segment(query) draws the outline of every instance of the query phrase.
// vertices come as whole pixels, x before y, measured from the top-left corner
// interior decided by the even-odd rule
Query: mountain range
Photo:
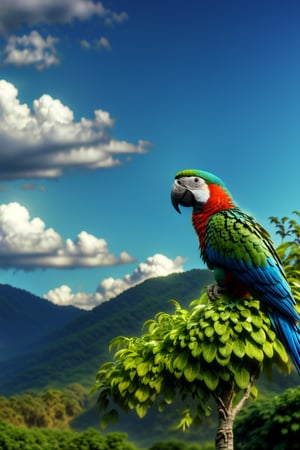
[[[72,320],[73,320],[84,314],[84,311],[71,306],[59,306],[38,297],[24,290],[15,288],[6,284],[0,284],[0,361],[7,360],[25,351],[32,349],[38,345],[41,338],[55,330],[62,327]]]
[[[112,358],[107,349],[113,338],[120,335],[129,336],[139,336],[142,332],[144,322],[162,311],[169,313],[175,310],[170,300],[176,300],[187,309],[190,302],[199,297],[204,286],[212,282],[212,273],[206,270],[192,270],[187,272],[179,273],[147,280],[89,311],[84,311],[71,307],[58,306],[24,291],[5,285],[0,285],[0,395],[8,396],[28,391],[40,390],[47,386],[62,388],[73,383],[78,383],[90,390],[94,383],[97,371],[101,364]],[[148,443],[156,439],[176,438],[186,439],[178,432],[168,431],[170,423],[176,423],[176,408],[171,408],[166,415],[150,411],[142,421],[133,414],[123,414],[117,424],[107,431],[126,431],[132,441]],[[294,372],[290,377],[276,376],[271,383],[263,379],[258,380],[259,392],[266,396],[273,395],[289,387],[298,385],[298,376]],[[71,424],[74,429],[81,430],[92,426],[100,427],[94,399],[93,405]],[[206,427],[202,427],[202,439],[210,440],[214,432],[215,421],[209,418],[206,422]]]
[[[3,291],[0,290],[0,311],[3,315],[3,329],[1,333],[2,359],[0,363],[0,394],[8,395],[27,390],[42,388],[50,384],[59,387],[75,382],[89,387],[93,384],[98,367],[109,357],[108,346],[111,340],[118,335],[136,335],[141,334],[143,323],[160,311],[170,312],[174,309],[169,299],[176,299],[185,307],[192,300],[198,297],[204,285],[211,281],[210,271],[194,270],[188,272],[173,274],[169,276],[150,279],[124,292],[90,311],[86,311],[58,306],[20,290],[9,286],[2,286]],[[13,350],[9,359],[8,357],[11,347]]]

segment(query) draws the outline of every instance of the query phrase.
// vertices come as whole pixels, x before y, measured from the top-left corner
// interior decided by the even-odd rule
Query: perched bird
[[[171,198],[174,207],[180,213],[179,205],[193,208],[192,215],[192,223],[199,239],[200,251],[203,260],[213,272],[217,284],[209,289],[208,293],[211,299],[216,299],[223,293],[239,298],[243,298],[250,294],[261,301],[269,315],[271,322],[278,337],[283,343],[300,375],[300,317],[295,308],[296,303],[285,275],[282,265],[267,231],[251,216],[242,211],[235,203],[231,195],[220,178],[210,173],[200,170],[185,170],[177,173],[172,187]]]

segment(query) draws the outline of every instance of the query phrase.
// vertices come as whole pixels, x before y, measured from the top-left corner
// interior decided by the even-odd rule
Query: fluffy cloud
[[[132,274],[128,274],[123,278],[119,278],[115,279],[111,277],[103,280],[99,285],[96,292],[91,294],[80,292],[74,294],[69,286],[63,285],[48,292],[44,297],[56,304],[63,305],[71,305],[88,310],[116,296],[122,292],[150,278],[169,275],[169,274],[183,271],[183,263],[187,260],[178,256],[173,260],[161,254],[157,254],[147,258],[146,261],[139,264]]]
[[[148,142],[140,140],[136,145],[125,141],[120,141],[108,133],[108,129],[113,127],[114,122],[109,113],[100,109],[94,111],[94,119],[89,119],[82,117],[80,121],[74,121],[74,112],[59,100],[45,94],[33,101],[33,111],[26,104],[22,104],[18,98],[18,91],[14,85],[4,80],[0,80],[0,180],[51,178],[57,178],[62,176],[65,170],[72,168],[98,169],[121,165],[122,161],[118,155],[126,155],[134,153],[145,153]]]
[[[118,257],[110,253],[106,242],[103,238],[98,238],[84,231],[80,232],[74,241],[69,238],[64,242],[61,236],[52,228],[47,228],[44,222],[38,217],[31,219],[28,210],[23,206],[18,203],[0,204],[0,268],[17,268],[27,270],[32,270],[38,268],[65,268],[88,267],[110,266],[129,263],[135,260],[126,252],[121,252]]]
[[[15,35],[10,36],[4,51],[4,57],[3,64],[10,64],[20,66],[31,65],[40,70],[47,68],[53,65],[57,65],[59,61],[56,55],[55,45],[59,40],[49,35],[44,39],[39,32],[33,30],[30,34],[19,37]]]
[[[125,12],[117,13],[108,9],[103,6],[102,2],[90,0],[16,0],[1,0],[0,17],[0,33],[5,34],[17,29],[26,24],[31,26],[39,24],[50,24],[59,23],[63,24],[70,23],[76,19],[83,21],[88,20],[94,16],[101,17],[107,24],[120,23],[124,22],[128,17]]]

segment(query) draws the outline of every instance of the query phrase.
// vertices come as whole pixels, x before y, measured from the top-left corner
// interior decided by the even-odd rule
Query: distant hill
[[[121,335],[136,335],[141,333],[143,323],[160,311],[170,312],[174,309],[168,300],[176,299],[184,306],[188,305],[190,301],[198,297],[203,286],[211,281],[211,272],[204,270],[193,270],[188,272],[173,274],[169,276],[150,279],[124,292],[115,298],[83,314],[59,329],[40,340],[39,346],[36,350],[19,357],[0,363],[0,395],[7,395],[34,388],[42,388],[50,384],[61,387],[73,382],[80,383],[89,387],[93,384],[97,370],[101,363],[108,358],[108,346],[112,338]],[[46,316],[40,315],[39,319],[44,325]]]
[[[6,284],[0,284],[0,361],[6,360],[35,347],[41,338],[65,325],[69,322],[85,314],[85,312],[77,308],[68,306],[59,306],[38,297],[24,290],[18,289]]]
[[[49,307],[56,306],[40,299],[33,300],[31,294],[24,298],[25,308],[22,302],[16,309],[17,313],[10,315],[10,320],[18,317],[20,329],[16,332],[21,336],[14,347],[19,356],[0,362],[0,395],[12,395],[28,390],[40,390],[46,386],[63,388],[72,383],[80,383],[89,390],[94,383],[97,370],[101,364],[112,357],[108,352],[108,345],[113,338],[119,335],[136,336],[142,333],[142,326],[145,321],[154,317],[157,312],[173,312],[175,307],[168,301],[175,298],[183,307],[187,307],[192,300],[198,298],[203,287],[213,281],[211,272],[204,270],[192,270],[192,271],[151,279],[124,292],[115,298],[98,306],[91,311],[81,313],[63,326],[42,335],[35,343],[35,349],[20,356],[22,319],[26,322],[31,318],[31,323],[40,322],[45,325]],[[107,431],[123,431],[129,434],[129,440],[133,441],[141,447],[148,448],[155,440],[176,439],[204,442],[213,438],[216,425],[215,415],[206,419],[200,430],[192,429],[186,434],[171,428],[178,420],[176,405],[172,404],[162,415],[151,409],[142,422],[134,412],[128,414],[122,413],[118,423],[109,427]],[[271,383],[262,376],[258,382],[260,395],[271,397],[289,387],[297,386],[299,381],[296,371],[289,377],[278,374]],[[94,396],[91,407],[73,421],[72,429],[83,430],[93,426],[99,429],[99,417],[96,411],[96,399]],[[46,309],[43,313],[32,316],[29,311],[34,308],[35,302],[41,302]],[[4,337],[8,341],[8,335],[12,336],[13,321]],[[2,296],[8,301],[10,297]],[[57,313],[61,313],[60,308]]]

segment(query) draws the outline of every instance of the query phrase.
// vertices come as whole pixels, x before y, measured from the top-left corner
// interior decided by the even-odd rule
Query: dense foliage
[[[178,394],[182,397],[183,415],[179,426],[186,430],[195,420],[197,424],[203,415],[210,414],[209,398],[219,398],[226,385],[230,385],[236,394],[245,389],[261,369],[270,372],[273,362],[287,371],[287,358],[284,348],[271,329],[269,319],[259,310],[259,302],[251,299],[245,301],[242,305],[224,297],[218,301],[210,302],[205,292],[200,299],[193,302],[190,310],[185,310],[175,303],[176,310],[174,314],[159,313],[155,320],[147,321],[148,333],[136,338],[118,337],[111,344],[123,347],[115,353],[115,361],[104,364],[98,371],[96,389],[100,389],[99,402],[100,409],[107,409],[110,399],[127,411],[135,409],[139,417],[144,417],[149,407],[156,405],[161,411],[167,405],[172,403]],[[113,408],[103,417],[104,421],[117,419],[117,411]],[[198,398],[196,408],[193,412],[189,407],[192,398]],[[252,395],[256,396],[256,390],[252,387]]]
[[[104,436],[98,431],[93,429],[89,429],[81,433],[77,433],[70,431],[59,431],[44,429],[40,429],[34,428],[29,430],[23,427],[19,427],[0,421],[0,449],[3,450],[137,450],[134,445],[125,441],[127,434],[117,433],[110,433]]]
[[[150,407],[155,406],[161,411],[179,397],[182,401],[182,417],[178,426],[184,429],[201,421],[202,417],[210,413],[212,399],[216,401],[220,419],[219,426],[223,426],[222,417],[233,420],[249,397],[256,398],[257,390],[253,383],[263,371],[270,377],[274,365],[288,374],[290,370],[287,356],[282,344],[273,331],[269,319],[260,308],[259,301],[250,297],[242,302],[223,296],[218,300],[211,302],[205,292],[199,299],[192,302],[189,309],[184,309],[175,301],[175,314],[158,313],[154,319],[146,322],[147,332],[139,337],[118,337],[112,343],[111,349],[117,346],[113,361],[103,364],[98,372],[94,392],[98,392],[99,407],[103,414],[103,423],[117,420],[118,414],[113,405],[117,405],[126,411],[135,410],[139,417],[144,417]],[[279,232],[285,231],[286,221],[288,228],[288,236],[293,239],[282,243],[279,250],[288,279],[292,286],[296,300],[299,300],[299,226],[293,219],[272,219]],[[227,421],[226,426],[230,432],[231,424]],[[191,408],[193,398],[198,401]],[[220,434],[225,433],[222,427]]]
[[[298,310],[300,313],[300,224],[294,219],[286,217],[279,219],[275,217],[270,217],[271,223],[275,224],[277,230],[276,233],[281,237],[282,243],[277,247],[277,251],[283,263],[287,277],[297,303]],[[300,211],[294,211],[294,215],[298,218],[300,218]]]
[[[83,408],[87,402],[88,396],[87,392],[78,384],[74,384],[62,390],[47,388],[40,393],[30,392],[20,395],[11,396],[10,398],[0,397],[0,420],[4,420],[8,421],[12,424],[25,426],[29,428],[33,427],[64,428],[76,417],[83,411]]]
[[[262,447],[262,441],[264,450],[283,450],[287,449],[294,450],[299,449],[300,437],[300,387],[287,390],[282,394],[270,399],[262,401],[258,401],[242,411],[236,422],[235,427],[236,450],[260,450]]]

